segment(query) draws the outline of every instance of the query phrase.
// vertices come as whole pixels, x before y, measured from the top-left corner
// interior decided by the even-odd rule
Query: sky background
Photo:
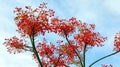
[[[0,0],[0,67],[37,67],[37,65],[31,56],[31,54],[29,53],[12,54],[9,54],[6,49],[5,46],[3,46],[4,39],[7,38],[11,37],[15,35],[18,35],[18,33],[16,33],[16,30],[17,28],[15,24],[14,19],[15,13],[14,15],[13,11],[17,5],[17,7],[25,8],[24,7],[24,6],[29,5],[33,7],[34,8],[38,6],[39,6],[40,3],[44,2],[48,3],[48,8],[53,9],[55,12],[55,16],[59,16],[59,18],[66,19],[68,19],[72,17],[75,17],[83,22],[92,23],[96,25],[96,31],[100,32],[101,34],[101,35],[109,37],[107,38],[109,39],[105,42],[105,46],[103,47],[96,47],[92,49],[91,49],[87,52],[87,56],[86,60],[87,66],[92,62],[96,60],[96,59],[108,54],[112,53],[113,51],[114,46],[113,45],[114,40],[114,36],[119,30],[120,32],[120,0]],[[119,67],[120,65],[120,53],[113,56],[103,60],[94,65],[93,67],[101,67],[101,64],[111,64],[115,67]],[[53,38],[55,36],[46,36],[46,37],[50,38],[49,37]],[[74,67],[73,65],[72,67]]]

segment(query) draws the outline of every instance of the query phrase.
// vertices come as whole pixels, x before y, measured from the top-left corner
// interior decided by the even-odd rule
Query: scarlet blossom
[[[53,66],[54,67],[65,67],[66,66],[64,58],[63,60],[61,56],[60,59],[58,57],[52,56],[49,58],[49,61],[46,61],[46,59],[42,59],[42,61],[45,67],[49,67]]]
[[[67,60],[64,61],[68,64],[74,63],[73,62],[73,61],[77,56],[75,52],[75,50],[77,47],[73,45],[70,45],[66,43],[65,45],[60,45],[59,49],[60,47],[59,52],[61,54],[63,54],[63,58]]]
[[[78,46],[82,49],[84,45],[91,46],[92,47],[96,45],[99,46],[103,46],[103,44],[102,44],[106,39],[106,37],[102,37],[99,32],[95,32],[93,31],[95,27],[95,25],[94,24],[90,24],[88,27],[87,23],[81,23],[78,25],[79,33],[75,35],[74,34],[74,39],[75,39],[77,43],[76,42],[77,46]]]
[[[109,64],[111,65],[108,65],[102,64],[102,67],[113,67],[113,65]]]
[[[18,38],[15,36],[14,37],[7,39],[5,39],[4,45],[6,46],[9,53],[15,53],[13,54],[18,53],[19,53],[25,50],[26,46],[26,43],[25,45],[23,40]]]
[[[17,8],[14,9],[17,9],[13,12],[19,12],[23,9],[21,8],[15,7]]]
[[[36,60],[37,60],[37,58],[35,54],[32,54],[33,59]]]
[[[63,55],[57,56],[56,57],[57,53],[56,55],[54,54],[56,49],[54,45],[52,43],[48,43],[45,38],[44,40],[43,38],[43,42],[39,43],[36,48],[37,48],[38,52],[38,53],[41,57],[41,60],[44,66],[47,67],[51,66],[55,66],[60,67],[58,66],[63,67],[65,66],[65,61],[62,56]],[[36,58],[35,59],[37,58],[34,56],[32,56]],[[60,54],[59,52],[58,54]]]
[[[70,21],[76,21],[76,18],[73,17],[68,20]]]
[[[43,59],[42,60],[43,65],[44,63],[44,67],[52,67],[50,66],[57,67],[65,67],[66,66],[65,61],[65,60],[61,58],[59,60],[57,57],[53,56],[52,57],[48,59],[49,58]]]
[[[54,12],[55,13],[53,10],[49,9],[49,13],[48,16],[50,17],[54,16]]]
[[[54,15],[54,11],[51,9],[46,10],[48,9],[45,7],[47,5],[44,3],[40,5],[41,6],[38,6],[42,8],[38,8],[32,9],[31,6],[25,6],[26,10],[25,10],[21,8],[16,8],[15,13],[16,13],[16,17],[15,18],[16,24],[18,28],[18,30],[17,30],[19,33],[31,36],[33,35],[36,36],[39,34],[40,34],[44,35],[46,31],[46,30],[50,30],[49,23],[48,24],[49,17],[53,17]]]
[[[39,8],[47,8],[46,4],[47,5],[48,4],[43,2],[43,4],[40,4]]]
[[[31,6],[25,6],[26,9],[31,9]]]
[[[59,20],[61,19],[58,19],[58,17],[54,18],[52,18],[51,22],[52,32],[54,32],[60,35],[61,36],[65,37],[67,35],[68,36],[74,32],[75,32],[75,28],[76,28],[75,24],[77,24],[77,20],[72,18],[68,20],[63,19]]]
[[[120,49],[120,32],[119,32],[115,35],[114,40],[114,46],[115,46],[114,50],[119,51]]]
[[[63,40],[58,40],[57,43],[59,46],[58,49],[56,50],[58,54],[62,54],[62,59],[65,59],[65,64],[68,65],[74,63],[74,61],[78,61],[78,60],[74,60],[75,58],[77,59],[77,55],[76,55],[75,50],[78,48],[75,44],[75,42],[73,40],[69,40],[69,43],[66,43],[64,44]],[[69,44],[70,43],[70,44]]]
[[[43,42],[39,42],[37,46],[36,47],[37,50],[39,55],[41,56],[41,60],[44,66],[44,67],[48,67],[53,65],[52,60],[51,62],[51,57],[55,56],[54,55],[54,52],[55,48],[53,44],[52,43],[48,43],[44,37]],[[36,56],[33,56],[35,60],[36,60]]]
[[[40,56],[53,55],[54,54],[54,50],[55,48],[53,44],[52,43],[48,44],[45,40],[43,43],[39,43],[36,48],[37,48],[38,52]]]

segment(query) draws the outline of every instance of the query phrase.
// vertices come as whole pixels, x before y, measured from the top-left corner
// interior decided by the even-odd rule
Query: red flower
[[[55,16],[54,15],[55,12],[53,10],[49,9],[49,14],[48,12],[49,17]]]
[[[97,32],[97,33],[93,31],[95,27],[93,24],[92,25],[91,23],[89,28],[88,25],[85,23],[80,23],[78,27],[79,28],[79,32],[81,33],[75,35],[74,38],[76,41],[78,46],[82,49],[84,45],[93,46],[98,45],[96,46],[100,46],[104,45],[102,44],[106,39],[106,37],[99,36],[101,35]]]
[[[119,32],[115,35],[114,40],[114,46],[115,46],[114,50],[119,51],[120,49],[120,32]]]
[[[42,59],[42,63],[44,64],[44,67],[49,67],[53,66],[54,67],[54,66],[59,67],[65,67],[66,66],[64,58],[63,60],[61,56],[59,60],[58,59],[58,58],[54,56],[52,56],[52,57],[48,59],[49,58],[44,59],[46,58]]]
[[[112,67],[114,66],[110,64],[109,66],[107,65],[102,64],[102,67]]]
[[[37,47],[37,48],[39,55],[44,56],[49,55],[50,56],[54,54],[54,50],[55,48],[53,44],[51,43],[47,43],[46,39],[45,38],[43,42],[38,44]]]
[[[26,9],[31,9],[31,6],[25,6]]]
[[[43,2],[43,4],[40,4],[39,8],[47,8],[46,4],[47,5],[48,4]]]
[[[69,44],[64,44],[66,45],[60,45],[60,47],[58,48],[60,48],[58,52],[60,54],[62,54],[64,59],[67,59],[64,61],[68,64],[71,64],[75,58],[76,56],[77,58],[77,56],[74,49],[78,48],[77,47],[73,45],[70,46]]]
[[[53,18],[51,21],[51,23],[52,31],[60,35],[60,36],[64,36],[63,37],[67,35],[68,36],[74,32],[75,32],[76,25],[74,25],[78,23],[77,22],[75,19],[66,20],[64,19],[60,20],[57,18]]]
[[[24,10],[20,8],[16,8],[15,13],[16,11],[16,17],[15,18],[16,24],[18,28],[18,30],[17,31],[22,34],[26,35],[26,34],[30,36],[33,35],[33,31],[34,33],[35,37],[36,36],[39,34],[40,34],[44,35],[46,31],[47,29],[47,31],[50,30],[49,23],[48,24],[49,17],[55,16],[54,15],[54,11],[50,9],[48,10],[44,9],[46,4],[44,3],[40,5],[43,7],[39,8],[31,9],[31,7],[29,6],[25,6],[26,10]]]
[[[16,7],[15,9],[17,9],[13,12],[20,12],[22,8],[20,8]]]
[[[7,48],[8,52],[13,53],[19,53],[23,51],[25,51],[23,50],[27,47],[24,45],[27,45],[23,43],[25,42],[21,39],[19,39],[15,36],[9,39],[4,39],[7,41],[5,42],[4,43],[4,44]]]
[[[55,54],[54,54],[56,49],[55,46],[51,43],[47,43],[46,39],[43,39],[45,40],[41,43],[39,43],[37,47],[36,47],[38,51],[38,52],[41,57],[42,62],[45,67],[48,67],[56,65],[57,67],[61,66],[59,67],[64,67],[65,65],[66,59],[65,61],[62,55],[58,56],[55,56],[61,53]]]

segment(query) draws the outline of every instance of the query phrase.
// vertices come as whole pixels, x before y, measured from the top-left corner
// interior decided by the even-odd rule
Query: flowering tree
[[[16,8],[14,12],[15,12],[16,16],[15,19],[14,19],[18,28],[17,31],[20,35],[20,38],[14,36],[11,38],[5,39],[4,45],[7,47],[9,53],[14,53],[14,54],[23,52],[27,52],[27,51],[31,52],[34,59],[38,64],[38,66],[43,67],[67,67],[71,64],[75,64],[76,66],[85,67],[86,63],[86,52],[90,49],[95,46],[101,47],[104,46],[104,42],[107,38],[100,35],[100,33],[94,31],[95,27],[95,25],[93,24],[88,24],[84,22],[82,22],[73,17],[67,20],[68,19],[59,19],[58,17],[54,17],[54,11],[50,9],[47,9],[46,3],[42,3],[38,8],[33,9],[29,6],[25,6],[25,9],[20,8]],[[101,60],[116,54],[120,52],[120,32],[116,34],[114,42],[114,46],[115,46],[114,50],[115,52],[101,58],[95,61],[88,66],[90,67],[94,66],[93,65]],[[43,41],[36,42],[37,39],[40,35],[45,36],[46,33],[53,33],[61,37],[63,37],[63,40],[59,40],[58,38],[57,42],[48,42],[46,38],[43,38]],[[113,67],[112,65],[108,66],[109,65],[102,65],[102,67]]]

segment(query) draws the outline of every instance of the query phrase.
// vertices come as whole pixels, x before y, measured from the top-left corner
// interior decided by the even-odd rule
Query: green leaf
[[[64,50],[63,51],[67,49],[64,47],[60,49]]]
[[[28,31],[28,27],[26,30],[27,34],[29,30]]]
[[[80,62],[76,61],[74,61],[74,64],[78,67],[82,67],[80,64]]]
[[[17,16],[18,20],[19,19],[23,17],[20,15]]]

